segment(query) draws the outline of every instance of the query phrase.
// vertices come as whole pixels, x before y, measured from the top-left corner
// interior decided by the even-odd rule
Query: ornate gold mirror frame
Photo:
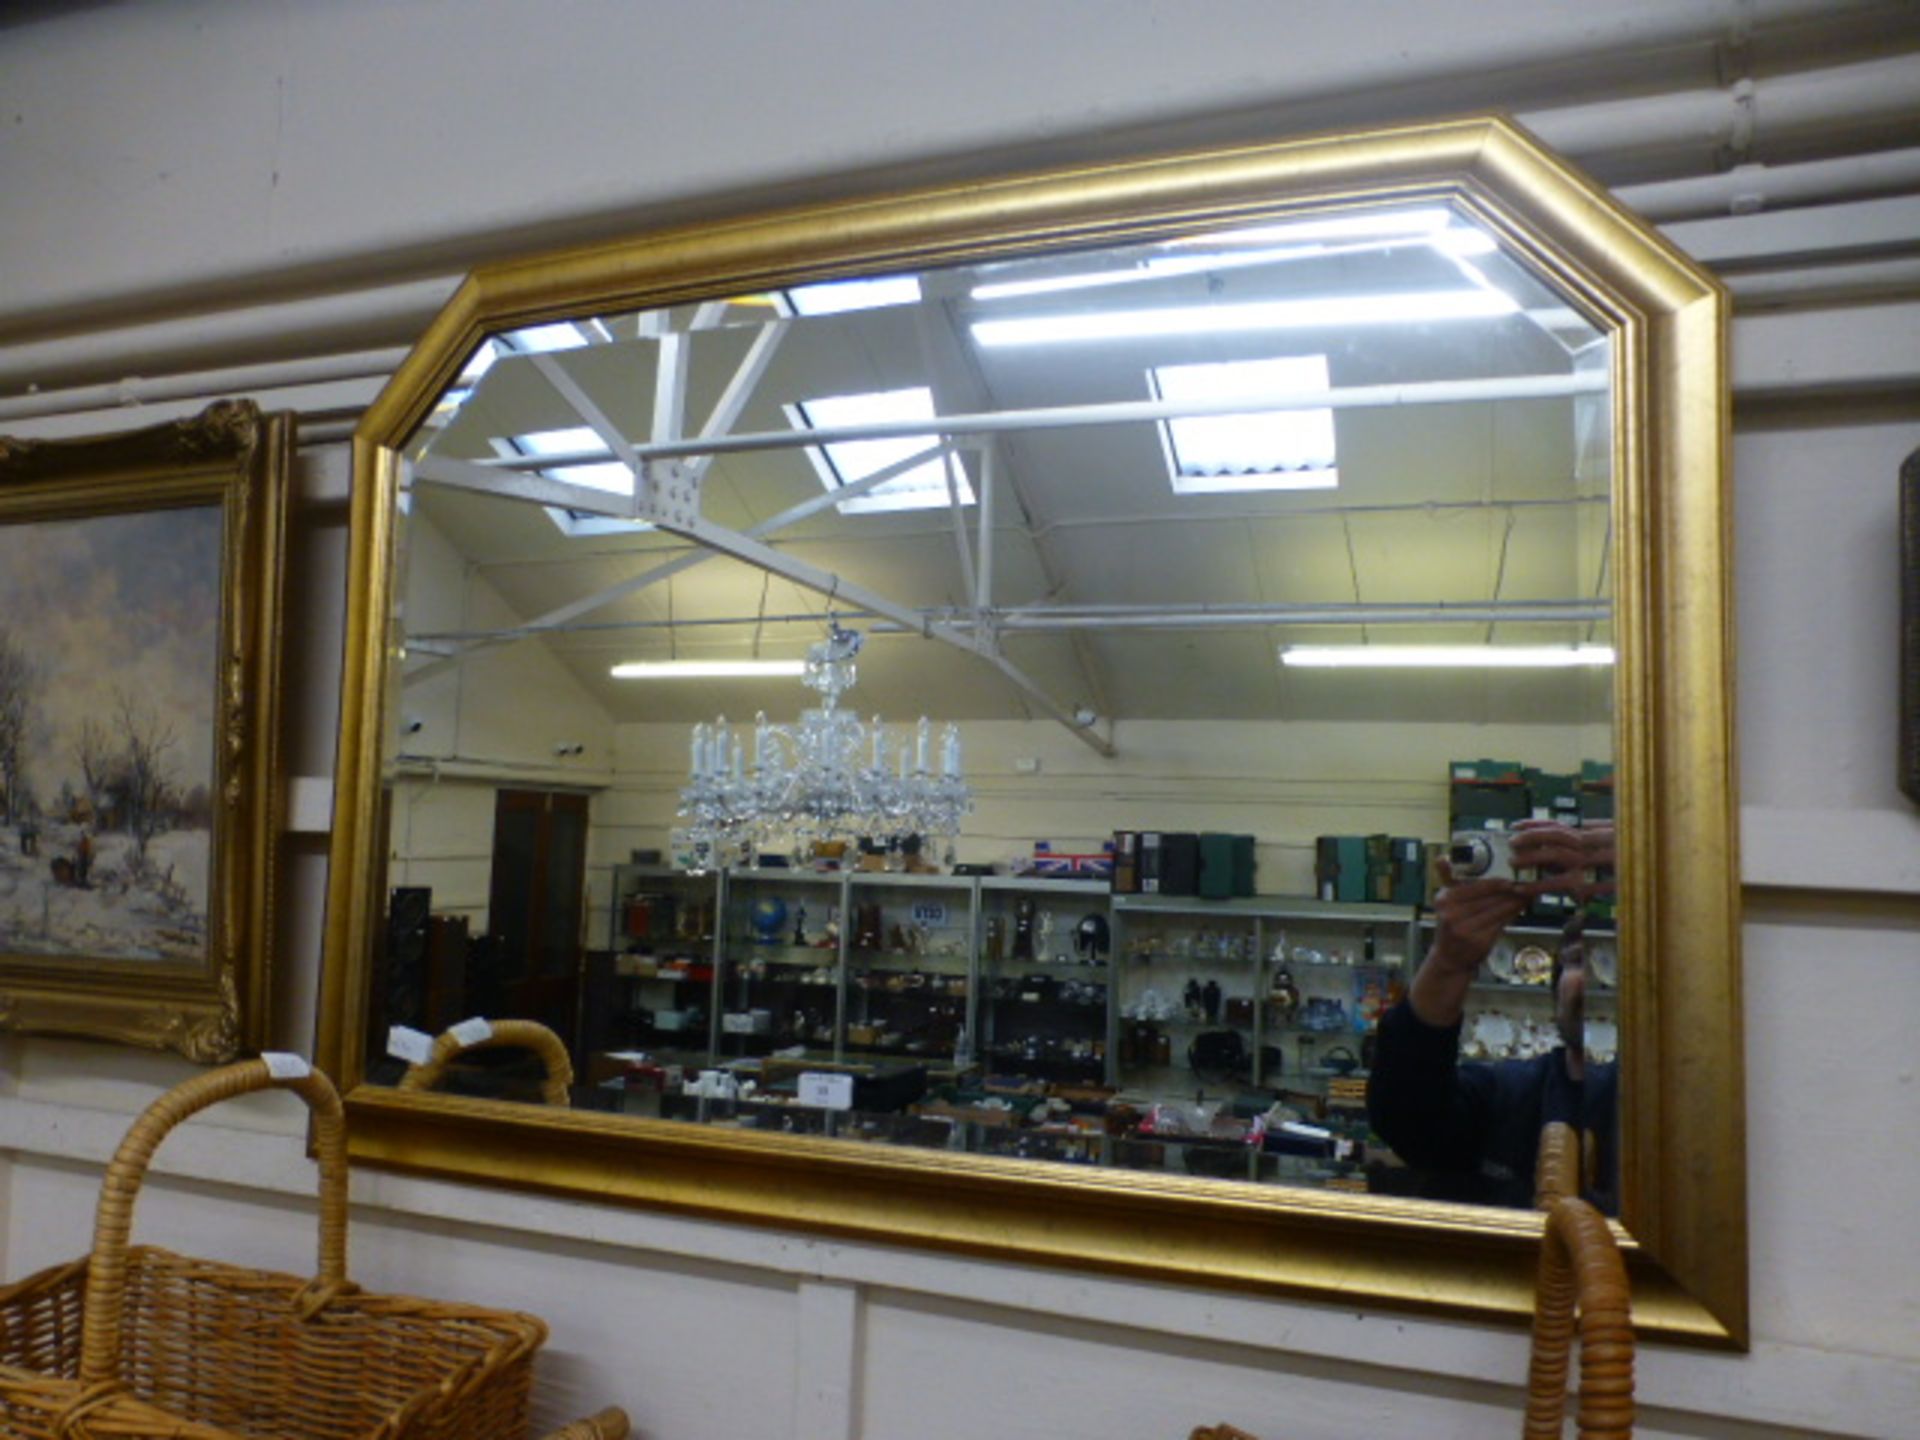
[[[690,227],[484,269],[472,274],[365,417],[356,437],[349,610],[320,1039],[321,1063],[345,1082],[355,1160],[736,1220],[1051,1264],[1506,1319],[1530,1313],[1541,1220],[1532,1213],[1071,1167],[526,1107],[361,1085],[369,960],[381,922],[381,747],[391,665],[397,453],[488,333],[568,316],[644,308],[808,281],[1172,234],[1340,207],[1437,200],[1468,210],[1612,337],[1617,758],[1622,915],[1622,1238],[1632,1271],[1636,1319],[1648,1334],[1742,1347],[1747,1339],[1744,1112],[1731,701],[1725,296],[1714,280],[1506,120],[1482,118],[1041,174]]]

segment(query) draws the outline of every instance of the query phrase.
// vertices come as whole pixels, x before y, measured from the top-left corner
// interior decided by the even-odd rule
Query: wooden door
[[[575,1044],[582,978],[583,951],[581,941],[589,803],[586,795],[570,792],[503,789],[497,793],[490,894],[489,929],[499,981],[496,1017],[534,1019],[554,1029],[571,1049]]]

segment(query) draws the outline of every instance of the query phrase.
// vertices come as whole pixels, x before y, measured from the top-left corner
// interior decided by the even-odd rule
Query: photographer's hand
[[[1483,879],[1454,883],[1450,867],[1440,862],[1443,887],[1434,898],[1435,937],[1410,986],[1408,996],[1413,1013],[1425,1024],[1443,1028],[1458,1024],[1463,1016],[1468,988],[1491,949],[1506,929],[1527,907],[1529,892],[1510,879]]]
[[[1610,822],[1575,828],[1556,821],[1522,821],[1512,830],[1510,846],[1511,862],[1516,869],[1536,870],[1538,879],[1522,882],[1521,889],[1528,897],[1555,892],[1581,899],[1615,892],[1612,871],[1615,855],[1614,827]]]

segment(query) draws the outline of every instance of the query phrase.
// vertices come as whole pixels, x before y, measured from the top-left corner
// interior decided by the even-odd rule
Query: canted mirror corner
[[[321,1035],[323,1062],[346,1081],[359,1159],[754,1222],[1308,1296],[1516,1318],[1532,1308],[1531,1150],[1436,1157],[1424,1071],[1402,1071],[1393,1024],[1436,936],[1437,857],[1469,864],[1540,819],[1614,852],[1515,902],[1462,999],[1458,1063],[1571,1082],[1599,1139],[1588,1186],[1618,1218],[1647,1332],[1721,1345],[1746,1343],[1745,1197],[1727,605],[1724,299],[1715,283],[1508,122],[1482,119],[1129,162],[688,227],[476,272],[409,358],[356,436],[351,585]]]

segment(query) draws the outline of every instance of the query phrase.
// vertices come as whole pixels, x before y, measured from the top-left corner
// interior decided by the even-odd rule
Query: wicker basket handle
[[[1569,1353],[1577,1317],[1580,1342],[1580,1377],[1577,1418],[1579,1440],[1630,1440],[1634,1417],[1634,1343],[1626,1269],[1606,1221],[1591,1204],[1576,1198],[1560,1198],[1548,1204],[1532,1335],[1528,1401],[1523,1434],[1526,1440],[1559,1440],[1563,1431]]]
[[[1540,1138],[1536,1166],[1535,1208],[1545,1210],[1556,1200],[1579,1195],[1581,1187],[1581,1142],[1579,1134],[1566,1122],[1554,1121],[1544,1125]]]
[[[431,1090],[441,1079],[450,1061],[471,1050],[494,1047],[518,1047],[533,1051],[545,1066],[547,1077],[543,1085],[542,1099],[545,1105],[562,1108],[569,1106],[574,1073],[566,1047],[554,1030],[538,1022],[520,1019],[506,1019],[487,1022],[487,1034],[470,1038],[461,1034],[462,1026],[451,1027],[436,1038],[428,1061],[409,1067],[398,1083],[398,1089]]]
[[[630,1422],[625,1412],[617,1407],[609,1407],[593,1416],[575,1421],[547,1434],[543,1440],[625,1440],[630,1430]]]
[[[338,1093],[325,1075],[298,1062],[303,1074],[282,1076],[263,1058],[231,1064],[193,1077],[155,1099],[129,1129],[104,1175],[89,1260],[83,1313],[80,1382],[85,1385],[116,1380],[123,1318],[129,1244],[135,1203],[153,1153],[169,1132],[194,1114],[222,1100],[273,1087],[289,1089],[304,1099],[312,1112],[319,1169],[319,1229],[318,1268],[314,1287],[324,1296],[346,1289],[347,1164],[344,1114]]]

